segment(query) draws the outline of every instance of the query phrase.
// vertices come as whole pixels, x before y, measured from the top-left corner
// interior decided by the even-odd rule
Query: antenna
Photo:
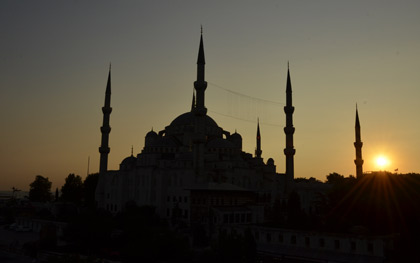
[[[87,177],[89,174],[89,170],[90,160],[90,156],[88,156],[88,160],[87,171]]]

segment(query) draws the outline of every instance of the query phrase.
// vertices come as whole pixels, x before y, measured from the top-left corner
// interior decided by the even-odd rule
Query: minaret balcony
[[[286,156],[295,155],[296,150],[292,148],[285,148],[284,151],[284,153]]]
[[[357,141],[359,142],[354,142],[354,146],[358,148],[359,146],[361,148],[363,146],[363,142]]]
[[[107,134],[105,133],[110,133],[111,129],[111,127],[107,126],[103,126],[99,129],[101,129],[101,132]]]
[[[101,146],[100,148],[99,146],[99,151],[102,155],[103,153],[108,154],[110,152],[110,148],[109,147],[105,147]]]
[[[284,127],[284,130],[285,134],[294,134],[295,130],[295,128],[293,127]]]
[[[363,165],[364,161],[363,159],[357,159],[355,160],[354,161],[355,165],[358,166]]]
[[[284,108],[284,112],[287,114],[293,114],[295,108],[292,106],[285,106]]]
[[[207,82],[205,81],[195,81],[194,84],[194,88],[197,90],[205,90],[207,87]]]
[[[112,108],[110,107],[102,107],[102,110],[103,114],[110,114],[112,112]]]

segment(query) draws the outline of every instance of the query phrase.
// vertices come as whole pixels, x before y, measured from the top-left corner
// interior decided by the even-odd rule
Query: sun
[[[377,166],[380,170],[384,170],[390,163],[389,159],[385,156],[381,155],[377,157],[376,156],[375,162]]]

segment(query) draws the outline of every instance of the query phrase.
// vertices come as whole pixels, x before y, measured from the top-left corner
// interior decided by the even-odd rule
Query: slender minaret
[[[203,43],[202,28],[201,30],[200,43],[198,56],[197,63],[197,79],[194,83],[194,87],[196,91],[196,114],[200,115],[204,115],[207,113],[207,109],[205,107],[205,91],[207,87],[207,83],[205,80],[205,59]]]
[[[102,174],[106,172],[107,170],[108,159],[108,155],[110,151],[109,144],[109,134],[111,130],[111,128],[109,125],[110,119],[110,115],[112,111],[112,109],[110,105],[111,99],[111,67],[110,65],[106,90],[105,95],[105,100],[104,107],[102,107],[103,117],[103,124],[101,128],[102,137],[101,138],[101,146],[99,147],[100,157],[100,166],[99,173]]]
[[[258,118],[257,124],[257,128],[256,143],[256,147],[255,154],[256,158],[259,158],[260,160],[262,152],[261,147],[261,139],[259,123],[259,119]]]
[[[205,117],[207,110],[205,107],[205,91],[207,87],[207,83],[205,80],[205,61],[203,41],[202,28],[201,29],[200,42],[197,63],[197,78],[194,83],[195,93],[195,106],[192,111],[195,117],[195,124],[193,140],[193,161],[194,169],[197,181],[205,179],[204,170],[204,145],[206,141],[205,128]]]
[[[284,129],[286,136],[286,146],[284,150],[284,153],[286,157],[286,175],[289,181],[293,181],[294,177],[294,156],[296,151],[293,145],[293,136],[295,129],[293,126],[293,116],[294,108],[292,105],[292,91],[290,75],[289,68],[288,64],[287,82],[286,93],[286,106],[284,107],[284,111],[286,115],[286,125]]]
[[[359,119],[357,105],[356,106],[356,112],[355,131],[355,140],[354,144],[356,153],[356,159],[354,160],[356,167],[356,177],[360,179],[363,175],[363,165],[364,161],[362,158],[362,148],[363,144],[361,140],[361,132]]]

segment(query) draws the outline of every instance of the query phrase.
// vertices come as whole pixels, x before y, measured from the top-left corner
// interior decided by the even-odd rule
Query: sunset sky
[[[289,60],[293,92],[295,137],[295,177],[315,177],[323,181],[328,173],[335,172],[345,175],[355,174],[354,128],[356,102],[358,106],[363,146],[364,171],[378,170],[374,159],[381,154],[390,160],[386,170],[402,172],[420,172],[420,1],[82,1],[4,1],[0,2],[0,121],[0,190],[10,190],[12,185],[26,191],[37,174],[49,177],[54,188],[61,187],[70,172],[86,177],[90,155],[90,173],[97,172],[99,168],[100,129],[109,63],[112,62],[112,100],[109,169],[118,169],[120,162],[131,153],[132,144],[136,155],[144,147],[144,135],[152,128],[156,131],[163,130],[177,116],[190,110],[200,33],[202,24],[206,62],[206,79],[209,83],[206,94],[208,113],[224,130],[241,133],[245,152],[255,153],[256,119],[260,118],[263,156],[265,160],[272,157],[277,165],[277,172],[285,172],[284,112],[287,65]]]

